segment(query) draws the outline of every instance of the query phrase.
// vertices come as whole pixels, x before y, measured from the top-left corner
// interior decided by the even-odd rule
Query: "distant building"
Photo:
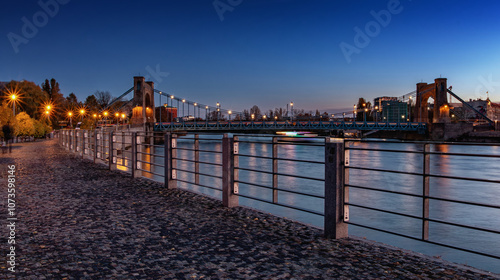
[[[386,101],[396,101],[399,99],[396,97],[392,97],[385,96],[381,97],[378,97],[374,99],[374,107],[377,107],[379,111],[382,111],[384,105],[383,102]]]
[[[161,122],[172,122],[176,120],[177,116],[177,109],[176,107],[166,106],[156,107],[155,114],[156,120],[161,120]],[[161,112],[161,118],[160,117],[160,110]]]
[[[480,99],[474,100],[470,99],[466,103],[493,121],[497,120],[498,122],[500,119],[500,104],[492,102],[488,99],[484,100]],[[478,114],[461,103],[451,103],[450,106],[452,109],[452,119],[459,120],[470,120],[481,119],[482,117]]]
[[[408,103],[395,100],[388,100],[380,102],[379,106],[380,117],[376,117],[381,121],[388,122],[406,122],[410,118],[408,110]]]

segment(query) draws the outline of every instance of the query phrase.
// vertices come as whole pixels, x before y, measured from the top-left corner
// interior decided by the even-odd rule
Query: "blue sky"
[[[465,1],[395,0],[374,1],[280,0],[218,0],[112,1],[40,0],[49,6],[50,15],[37,1],[20,0],[3,3],[0,13],[0,81],[27,79],[40,85],[45,79],[56,78],[65,97],[73,91],[81,101],[97,90],[109,90],[115,97],[132,87],[132,77],[138,75],[149,76],[157,89],[200,103],[212,105],[219,101],[225,109],[240,110],[256,105],[265,110],[284,106],[292,100],[298,109],[327,111],[331,113],[351,108],[360,96],[370,100],[378,96],[399,96],[414,90],[417,82],[430,82],[439,77],[446,77],[454,92],[464,98],[485,98],[488,90],[492,100],[500,102],[500,32],[499,1]],[[36,32],[23,33],[23,16],[36,27]],[[356,48],[356,52],[346,56],[341,48],[341,43]],[[369,42],[356,40],[356,27],[369,37]],[[377,22],[373,14],[390,15]],[[218,12],[213,3],[228,10]]]

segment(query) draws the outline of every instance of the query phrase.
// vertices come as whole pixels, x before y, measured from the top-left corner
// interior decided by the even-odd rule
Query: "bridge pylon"
[[[414,111],[414,116],[416,116],[416,122],[439,123],[450,123],[451,121],[449,114],[450,107],[447,101],[447,78],[437,78],[434,83],[430,84],[424,83],[417,83],[416,87],[417,87],[416,103]],[[433,117],[431,122],[429,119],[428,104],[429,98],[433,98],[434,100]]]
[[[145,81],[145,78],[141,76],[134,76],[134,95],[132,103],[133,109],[132,113],[132,117],[130,121],[133,126],[143,125],[145,127],[153,126],[155,122],[155,113],[154,90],[154,82],[150,81]]]

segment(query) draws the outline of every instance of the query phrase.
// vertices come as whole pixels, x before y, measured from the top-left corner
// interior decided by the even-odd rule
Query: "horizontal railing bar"
[[[427,154],[435,155],[454,156],[474,157],[478,157],[495,158],[500,158],[500,155],[484,154],[472,154],[454,153],[436,152],[428,152]]]
[[[435,245],[446,247],[448,248],[466,252],[475,254],[492,258],[499,259],[500,259],[500,256],[498,256],[490,254],[467,249],[441,243],[422,239],[407,235],[393,232],[368,226],[355,223],[348,221],[350,222],[345,222],[348,224],[365,228],[394,235],[406,238],[423,242]]]
[[[423,154],[423,151],[415,151],[397,150],[385,149],[367,148],[349,147],[345,147],[345,150],[351,150],[368,151],[387,152],[401,153],[410,154]]]
[[[302,179],[311,180],[320,181],[324,182],[324,179],[315,178],[311,177],[301,176],[288,174],[280,173],[273,173],[273,172],[257,170],[239,167],[235,167],[234,169],[236,170],[240,170],[252,172],[268,174],[273,175],[284,176]]]
[[[492,208],[496,209],[500,209],[500,205],[496,205],[480,203],[468,201],[456,200],[444,198],[429,196],[428,198],[430,199],[448,202],[460,204],[463,204],[475,206]]]
[[[422,173],[412,172],[399,171],[393,170],[389,170],[374,168],[370,168],[351,166],[347,166],[344,168],[349,169],[353,169],[370,171],[383,172],[399,174],[413,175],[416,176],[423,176],[423,174]]]
[[[200,164],[216,166],[218,166],[222,167],[222,164],[220,163],[216,163],[200,161],[191,160],[182,158],[173,157],[172,159],[173,159],[185,162],[190,162],[194,163],[198,162]]]
[[[415,219],[422,220],[424,219],[422,217],[408,214],[400,213],[388,210],[381,209],[367,206],[345,202],[345,205],[349,205],[355,207],[357,207],[370,210],[386,213],[395,215],[402,216]]]
[[[193,151],[197,151],[203,153],[211,153],[222,154],[222,151],[218,151],[206,150],[199,150],[188,148],[182,148],[176,147],[178,148],[173,148],[177,150]]]
[[[491,183],[500,184],[500,180],[494,180],[475,178],[471,178],[461,177],[442,175],[433,174],[429,174],[426,176],[437,178],[451,179],[458,180],[473,181],[478,182],[482,182]]]
[[[312,210],[302,208],[294,206],[278,203],[273,203],[273,202],[258,198],[244,195],[240,194],[234,194],[237,195],[237,196],[246,198],[259,201],[270,204],[292,209],[296,210],[313,214],[320,216],[324,216],[324,214],[323,213]]]
[[[456,223],[445,221],[433,219],[425,219],[431,222],[433,222],[443,224],[459,227],[464,228],[475,230],[492,233],[499,234],[500,234],[500,231],[498,230],[489,229],[485,228],[477,227],[466,225]]]
[[[153,171],[149,171],[144,169],[140,169],[138,168],[137,170],[151,174],[161,177],[164,177],[164,175],[152,172]]]
[[[159,164],[150,162],[149,161],[145,161],[137,159],[136,161],[139,162],[147,164],[154,166],[163,167],[164,169],[164,165]]]
[[[299,192],[285,189],[279,189],[281,188],[276,189],[268,186],[252,183],[238,180],[235,180],[235,182],[239,183],[253,186],[267,189],[281,191],[279,192],[284,192],[296,194],[316,198],[323,199],[326,197],[317,195],[312,194],[304,193]]]
[[[222,191],[222,189],[201,184],[197,184],[193,182],[188,181],[180,179],[177,179],[177,181],[184,183],[186,183],[192,185],[198,186],[210,189],[218,191]]]
[[[191,174],[196,174],[194,175],[198,174],[202,176],[210,177],[218,179],[222,179],[222,176],[213,175],[209,174],[201,173],[197,173],[193,171],[186,170],[184,169],[176,168],[173,170],[175,170],[186,173]]]
[[[388,193],[395,194],[403,195],[406,196],[410,196],[419,198],[423,198],[423,196],[421,195],[414,194],[396,191],[380,189],[376,188],[360,186],[348,184],[345,184],[345,187],[356,188],[361,189],[370,190]]]

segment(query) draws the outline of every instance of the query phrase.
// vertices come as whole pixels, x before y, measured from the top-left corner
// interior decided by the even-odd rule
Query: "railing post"
[[[137,132],[133,132],[132,135],[132,156],[131,154],[132,160],[131,164],[132,168],[132,176],[133,178],[140,177],[142,172],[141,170],[138,170],[139,165],[138,156],[139,156],[138,151],[138,145],[140,145],[140,139],[138,142],[138,136]]]
[[[272,170],[273,174],[272,183],[273,193],[272,197],[273,199],[273,203],[278,203],[278,138],[273,136],[272,141]]]
[[[109,134],[109,148],[108,146],[109,154],[108,152],[109,158],[109,169],[112,170],[116,170],[116,158],[112,155],[114,155],[114,137],[115,139],[114,133],[112,130]]]
[[[93,152],[94,162],[95,164],[97,160],[98,148],[98,130],[96,129],[95,128],[93,137],[94,139],[94,150]]]
[[[86,134],[86,130],[81,130],[81,135],[82,139],[81,144],[81,148],[82,160],[85,156],[85,146],[86,140],[85,138]]]
[[[194,152],[195,170],[195,184],[199,185],[199,180],[200,176],[199,175],[200,169],[200,165],[199,160],[200,162],[199,141],[199,135],[197,134],[195,134],[194,139]]]
[[[325,184],[324,215],[324,234],[326,238],[340,239],[348,236],[348,225],[344,221],[344,140],[342,139],[327,138],[325,144]]]
[[[430,173],[430,144],[424,144],[423,151],[423,191],[422,196],[423,194],[422,221],[422,240],[428,240],[429,236],[429,206],[430,184],[430,177],[428,176]]]
[[[238,206],[238,197],[236,194],[238,191],[234,184],[234,168],[234,138],[229,138],[228,134],[224,134],[222,142],[222,195],[223,205],[226,207],[234,207]]]
[[[165,180],[164,184],[167,189],[177,189],[177,174],[175,169],[177,165],[176,164],[177,149],[176,151],[177,142],[176,135],[173,135],[169,132],[165,134],[164,149],[165,153],[164,157],[165,163],[164,162],[165,168],[164,174],[165,176]]]

